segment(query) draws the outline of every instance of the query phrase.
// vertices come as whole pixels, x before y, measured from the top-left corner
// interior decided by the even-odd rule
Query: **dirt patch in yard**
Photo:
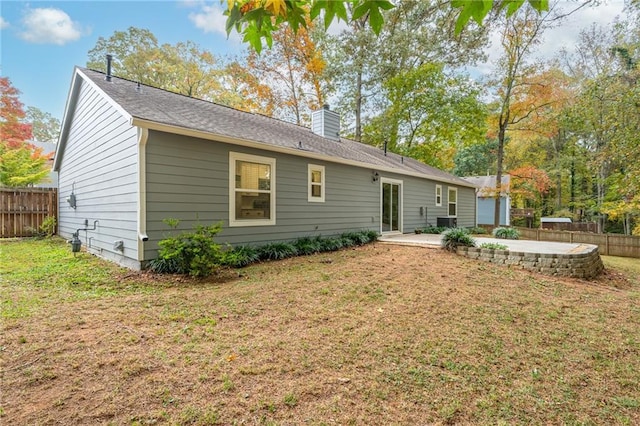
[[[640,285],[624,274],[610,269],[596,281],[557,279],[470,260],[438,249],[375,244],[355,249],[257,265],[204,280],[120,271],[111,275],[114,289],[81,296],[76,291],[44,292],[36,283],[20,285],[19,292],[44,299],[28,314],[4,320],[0,346],[2,361],[1,423],[5,424],[311,424],[584,423],[640,423]]]

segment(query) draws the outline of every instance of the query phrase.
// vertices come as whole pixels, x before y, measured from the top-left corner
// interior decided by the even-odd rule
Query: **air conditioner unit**
[[[437,226],[440,227],[453,228],[457,227],[457,218],[453,217],[437,217]]]

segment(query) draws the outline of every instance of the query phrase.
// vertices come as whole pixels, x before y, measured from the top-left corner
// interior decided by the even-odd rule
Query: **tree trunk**
[[[362,71],[363,70],[359,69],[356,76],[355,116],[355,140],[360,142],[362,137],[361,121],[362,99]]]
[[[499,228],[500,224],[501,199],[502,185],[503,165],[504,149],[506,126],[506,119],[503,123],[501,119],[498,137],[497,168],[496,179],[496,185],[494,219],[494,226]]]
[[[603,233],[606,219],[606,215],[602,214],[602,205],[604,200],[605,192],[605,186],[606,172],[605,161],[601,166],[598,174],[597,185],[597,200],[596,198],[597,206],[597,210],[599,213],[597,222],[598,226],[597,233]]]
[[[575,160],[572,156],[570,174],[570,204],[569,208],[571,212],[575,212]]]

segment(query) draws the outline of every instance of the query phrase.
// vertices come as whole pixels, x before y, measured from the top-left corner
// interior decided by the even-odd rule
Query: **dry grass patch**
[[[2,421],[11,424],[351,424],[540,423],[635,424],[640,422],[640,283],[611,268],[598,282],[556,279],[469,260],[441,250],[376,244],[362,248],[257,265],[204,281],[169,278],[127,272],[85,254],[74,259],[62,242],[25,242],[3,244],[3,263],[8,265],[2,284],[3,318],[0,347],[2,359]],[[23,268],[29,258],[38,259],[35,267]]]

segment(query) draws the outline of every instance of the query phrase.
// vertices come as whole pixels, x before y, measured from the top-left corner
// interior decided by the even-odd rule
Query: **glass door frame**
[[[401,180],[386,178],[380,178],[380,234],[399,234],[403,233],[403,181]],[[397,186],[398,192],[397,221],[397,230],[384,230],[383,224],[384,216],[384,185],[389,183],[392,187]],[[390,199],[390,205],[391,213],[393,213],[393,203]],[[393,218],[391,218],[389,226],[391,228],[393,224]]]

